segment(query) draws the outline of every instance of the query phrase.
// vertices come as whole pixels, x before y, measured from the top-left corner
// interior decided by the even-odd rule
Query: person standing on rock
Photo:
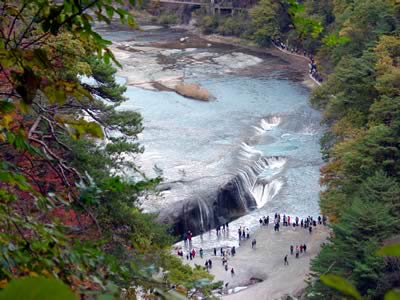
[[[203,250],[201,247],[199,251],[200,255],[200,258],[203,258]]]
[[[289,256],[285,255],[284,260],[284,264],[285,266],[290,264],[288,262],[288,257]]]
[[[241,231],[241,227],[239,227],[238,232],[239,240],[241,240],[241,236],[242,232]]]
[[[249,228],[247,228],[247,239],[251,238],[250,237]]]

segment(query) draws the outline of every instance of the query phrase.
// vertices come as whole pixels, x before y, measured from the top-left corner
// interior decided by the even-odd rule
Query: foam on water
[[[275,116],[271,117],[266,120],[267,119],[262,119],[259,126],[253,126],[256,132],[256,134],[263,134],[271,130],[275,127],[279,125],[281,121],[281,118],[278,116]]]

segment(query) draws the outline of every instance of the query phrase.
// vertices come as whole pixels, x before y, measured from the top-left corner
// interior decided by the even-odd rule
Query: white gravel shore
[[[220,249],[217,249],[217,256],[206,252],[202,260],[197,252],[195,260],[187,261],[192,265],[196,264],[204,266],[205,259],[212,259],[213,266],[210,272],[215,276],[215,280],[220,280],[228,284],[222,299],[246,299],[250,300],[273,299],[281,299],[286,295],[296,296],[302,292],[306,285],[305,281],[306,277],[309,272],[310,260],[318,254],[321,244],[327,239],[329,232],[329,228],[322,225],[313,228],[312,234],[300,227],[281,227],[280,232],[274,232],[272,225],[267,226],[263,226],[248,240],[241,242],[241,246],[237,249],[236,256],[228,258],[228,271],[225,271],[220,254]],[[290,245],[296,246],[302,244],[307,244],[307,253],[301,253],[297,260],[294,255],[290,255]],[[256,237],[257,244],[255,249],[251,249],[251,240]],[[289,266],[284,266],[284,256],[287,254]],[[233,266],[235,274],[232,276],[230,271]],[[261,280],[261,282],[255,283],[253,282]],[[242,290],[241,287],[247,287]]]

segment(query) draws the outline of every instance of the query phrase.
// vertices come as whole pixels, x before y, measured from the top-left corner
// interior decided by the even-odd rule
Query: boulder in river
[[[198,84],[180,83],[175,87],[175,91],[182,96],[198,100],[206,101],[210,101],[211,97],[210,93],[199,85]]]

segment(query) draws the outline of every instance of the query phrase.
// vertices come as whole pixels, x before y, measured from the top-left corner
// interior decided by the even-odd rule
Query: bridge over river
[[[167,4],[171,4],[188,5],[196,7],[203,7],[210,11],[213,14],[226,14],[228,13],[233,14],[240,11],[247,10],[247,8],[243,8],[237,0],[181,0],[152,0],[155,2],[163,3]]]

